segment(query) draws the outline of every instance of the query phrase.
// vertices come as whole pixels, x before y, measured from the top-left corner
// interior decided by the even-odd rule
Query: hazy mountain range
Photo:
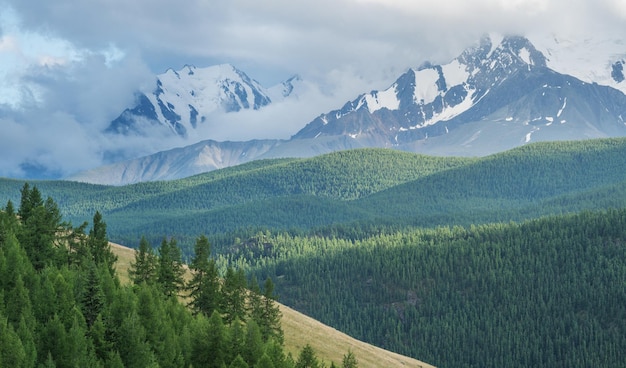
[[[74,175],[68,179],[95,183],[121,185],[135,182],[178,178],[263,158],[292,157],[307,157],[338,150],[365,147],[382,147],[438,155],[481,156],[508,149],[531,142],[626,136],[626,86],[623,69],[626,57],[626,49],[621,44],[600,41],[577,44],[555,38],[532,41],[525,37],[489,35],[448,63],[441,65],[426,64],[406,71],[389,88],[364,93],[335,110],[321,114],[287,140],[254,140],[243,142],[222,142],[207,140],[191,145],[101,167]],[[170,70],[158,77],[153,94],[138,93],[135,106],[125,110],[108,126],[107,133],[126,135],[149,135],[164,129],[175,135],[186,136],[193,135],[218,112],[233,114],[243,110],[259,110],[277,101],[297,97],[300,79],[295,77],[268,90],[241,71],[227,64],[205,68],[187,66],[178,71]]]

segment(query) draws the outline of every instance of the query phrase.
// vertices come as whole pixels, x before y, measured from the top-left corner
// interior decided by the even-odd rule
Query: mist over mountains
[[[71,180],[117,185],[150,180],[172,179],[264,158],[289,157],[307,157],[338,150],[365,147],[382,147],[438,155],[481,156],[537,141],[572,140],[626,135],[626,97],[622,66],[626,57],[615,44],[600,43],[577,50],[571,43],[555,38],[534,43],[526,37],[489,35],[448,63],[441,65],[426,64],[406,71],[387,89],[363,93],[339,108],[319,115],[287,139],[253,139],[239,142],[200,139],[211,136],[211,131],[232,121],[254,114],[304,96],[305,82],[296,77],[266,90],[243,72],[229,65],[200,68],[188,66],[179,71],[170,70],[159,77],[152,94],[138,94],[137,105],[123,112],[107,129],[107,133],[124,137],[150,135],[155,131],[181,137],[197,136],[199,143],[109,165],[72,176]],[[304,101],[304,105],[315,106],[315,101]],[[553,68],[569,71],[572,75],[563,73]]]

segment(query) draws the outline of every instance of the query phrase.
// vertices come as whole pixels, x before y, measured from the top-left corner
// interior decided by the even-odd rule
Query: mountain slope
[[[618,53],[606,56],[618,60],[614,66],[613,79],[599,78],[605,85],[587,82],[591,76],[574,67],[576,61],[565,62],[559,52],[572,53],[571,49],[541,44],[543,53],[526,38],[518,36],[499,37],[492,34],[445,65],[426,65],[403,73],[388,89],[363,94],[336,110],[322,114],[305,126],[289,140],[264,140],[244,142],[217,142],[209,140],[190,146],[115,164],[74,175],[70,180],[120,185],[143,181],[171,179],[258,159],[288,157],[309,157],[339,150],[367,147],[386,147],[413,152],[449,156],[484,156],[532,142],[626,136],[626,94],[612,87],[624,89]],[[167,115],[163,111],[177,112],[187,109],[183,90],[201,90],[195,84],[186,80],[201,72],[187,73],[170,71],[166,74],[170,92],[145,96],[134,112],[125,112],[162,121]],[[260,97],[255,104],[254,96],[270,96],[281,98],[292,93],[299,78],[294,78],[268,91],[262,90],[248,78],[228,68],[233,74],[239,77],[241,86],[250,81],[251,86],[227,89],[234,99],[216,97],[202,109],[197,107],[199,112],[217,108],[214,101],[237,101],[239,108],[258,108],[265,100]],[[171,128],[185,134],[193,128],[190,112],[174,118]],[[157,102],[149,99],[167,96],[173,108],[160,111]],[[557,67],[577,73],[575,77],[550,68]],[[241,96],[232,93],[246,90]],[[203,112],[197,116],[208,116]]]
[[[227,113],[250,109],[257,110],[270,104],[273,99],[280,100],[290,96],[300,79],[294,76],[277,87],[266,89],[242,71],[228,64],[224,64],[203,68],[188,65],[177,71],[170,69],[156,77],[156,88],[150,92],[136,92],[136,105],[126,110],[108,126],[106,132],[112,134],[125,134],[154,135],[155,126],[167,128],[171,133],[182,136],[196,136],[195,129],[210,119],[216,119],[220,113]]]
[[[328,363],[333,362],[340,362],[347,351],[352,351],[358,359],[359,367],[366,368],[391,367],[422,367],[427,368],[432,366],[412,358],[391,352],[357,340],[333,328],[323,324],[291,308],[279,303],[282,315],[281,324],[284,331],[285,345],[286,350],[296,356],[306,343],[311,344],[319,358]],[[135,250],[118,244],[111,243],[111,251],[119,257],[116,263],[117,274],[123,282],[128,282],[128,270],[135,257]],[[332,340],[332,344],[325,343]]]
[[[467,155],[483,155],[514,147],[532,141],[538,141],[617,136],[625,135],[626,95],[614,89],[587,83],[547,68],[545,57],[524,37],[506,37],[498,44],[489,38],[483,39],[479,46],[467,50],[449,64],[410,69],[386,90],[362,95],[342,108],[320,116],[295,135],[293,139],[347,135],[357,140],[421,152],[428,151],[429,139],[442,136],[435,147],[439,153],[451,152]],[[444,141],[447,134],[456,135],[456,140],[447,145]],[[481,143],[497,143],[492,145],[474,143],[478,135],[486,136]]]
[[[75,224],[89,219],[97,209],[107,217],[113,240],[132,244],[140,234],[155,234],[155,242],[163,234],[175,234],[182,244],[190,243],[198,233],[212,234],[253,233],[259,229],[310,231],[317,229],[328,234],[359,228],[362,234],[381,226],[402,227],[518,220],[568,211],[626,206],[626,177],[623,168],[626,164],[626,137],[572,142],[534,143],[500,154],[479,158],[434,157],[386,149],[365,149],[337,152],[312,158],[256,161],[180,180],[151,182],[118,187],[101,186],[59,181],[38,183],[42,191],[57,197],[63,211]],[[0,201],[15,197],[21,186],[21,181],[0,181]]]
[[[444,226],[433,229],[409,229],[380,234],[356,240],[330,237],[280,235],[264,239],[265,248],[275,249],[276,256],[255,268],[257,278],[271,276],[284,303],[373,343],[447,367],[522,367],[623,366],[626,344],[624,320],[626,296],[623,283],[626,272],[626,211],[622,209],[548,217],[521,223],[503,223],[466,227]]]

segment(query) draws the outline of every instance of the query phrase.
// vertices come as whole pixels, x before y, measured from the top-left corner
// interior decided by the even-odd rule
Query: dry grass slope
[[[331,361],[340,366],[344,354],[351,350],[355,355],[361,368],[390,368],[395,367],[418,368],[428,368],[433,366],[414,359],[385,350],[360,341],[315,320],[286,306],[280,304],[280,308],[283,315],[282,322],[284,333],[286,350],[296,358],[298,353],[306,343],[311,345],[321,359],[329,366]],[[128,271],[130,264],[134,259],[134,250],[120,245],[111,243],[111,249],[119,258],[116,266],[117,272],[122,283],[129,283]]]

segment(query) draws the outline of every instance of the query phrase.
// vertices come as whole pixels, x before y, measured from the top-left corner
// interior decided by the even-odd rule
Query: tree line
[[[121,284],[116,269],[116,257],[110,249],[106,224],[98,211],[94,215],[91,227],[86,223],[76,226],[63,221],[57,205],[49,196],[45,201],[37,187],[24,184],[18,209],[10,200],[0,212],[0,367],[308,367],[323,367],[322,363],[308,344],[296,357],[285,353],[279,311],[274,300],[274,291],[271,279],[266,279],[262,290],[254,279],[248,280],[241,270],[230,268],[223,277],[218,277],[214,261],[209,258],[210,245],[206,237],[200,236],[196,242],[196,253],[189,267],[191,276],[188,280],[183,277],[183,265],[175,239],[164,239],[156,254],[143,239],[131,267],[131,284]],[[349,351],[341,366],[356,367],[356,361]]]

